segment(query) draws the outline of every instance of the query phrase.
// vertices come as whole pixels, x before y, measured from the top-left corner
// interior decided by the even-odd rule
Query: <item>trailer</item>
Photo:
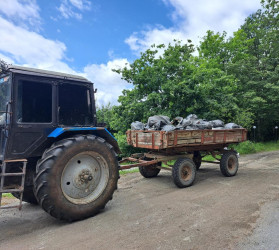
[[[235,176],[238,170],[239,165],[238,160],[239,155],[231,146],[247,140],[247,130],[243,128],[238,129],[198,130],[177,130],[168,132],[164,131],[130,130],[126,131],[127,143],[132,146],[138,148],[145,149],[149,152],[134,154],[120,161],[120,170],[138,167],[140,172],[143,177],[148,178],[156,177],[159,173],[161,169],[171,171],[174,182],[179,188],[183,188],[191,186],[195,179],[197,170],[200,168],[202,162],[206,162],[210,163],[219,164],[221,172],[224,176],[229,177]],[[210,155],[215,159],[214,161],[202,160],[206,155]]]

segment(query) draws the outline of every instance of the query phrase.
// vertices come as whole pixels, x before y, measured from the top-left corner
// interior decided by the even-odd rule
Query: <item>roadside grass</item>
[[[138,173],[139,172],[139,168],[138,167],[130,169],[122,170],[119,171],[120,175],[126,175],[132,173]]]
[[[278,143],[274,141],[268,142],[258,142],[247,141],[240,143],[238,145],[234,145],[230,146],[233,147],[240,155],[244,155],[262,152],[265,152],[279,150],[279,141]],[[210,155],[203,157],[203,160],[214,161],[215,159]]]
[[[2,197],[9,198],[14,198],[14,196],[10,193],[4,193],[3,192]]]
[[[255,153],[262,152],[266,152],[270,151],[279,150],[279,142],[272,141],[268,142],[259,142],[245,141],[247,142],[243,142],[235,146],[234,149],[240,153],[242,155]]]

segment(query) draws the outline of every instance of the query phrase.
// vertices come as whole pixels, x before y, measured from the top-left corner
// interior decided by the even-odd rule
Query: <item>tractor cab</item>
[[[76,127],[96,127],[96,115],[94,97],[93,84],[83,77],[60,73],[16,66],[9,66],[4,74],[1,75],[0,82],[0,107],[1,114],[0,118],[1,134],[1,146],[0,150],[1,156],[1,160],[38,157],[43,153],[46,144],[52,143],[52,139],[49,135],[53,132],[55,128]]]

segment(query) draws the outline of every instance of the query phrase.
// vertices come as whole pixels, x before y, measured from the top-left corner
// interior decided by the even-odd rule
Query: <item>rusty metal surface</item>
[[[0,209],[14,208],[18,208],[20,211],[22,207],[22,200],[23,196],[24,186],[26,171],[27,160],[25,159],[18,159],[16,160],[8,160],[4,161],[1,167],[2,169],[1,168],[0,178],[1,176],[0,183]],[[5,193],[13,193],[11,192],[16,192],[20,193],[19,204],[20,205],[14,206],[1,206],[2,198],[2,194]],[[6,164],[13,162],[19,162],[23,164],[22,170],[21,168],[20,168],[22,171],[18,173],[7,173],[6,170]],[[21,186],[15,185],[8,186],[4,184],[5,182],[5,177],[7,176],[21,176]]]
[[[139,167],[143,167],[153,165],[162,162],[167,162],[172,160],[176,160],[179,158],[187,157],[191,158],[193,156],[188,154],[169,155],[161,153],[145,153],[143,158],[148,158],[152,160],[145,160],[137,158],[129,157],[122,159],[124,160],[119,161],[120,166],[120,170],[131,169],[129,168]],[[166,169],[168,170],[170,169],[158,166],[158,168]],[[131,164],[125,164],[125,163],[129,163]],[[124,164],[126,165],[120,165],[124,163]],[[129,162],[134,162],[132,163]]]
[[[127,143],[133,147],[144,148],[154,150],[159,150],[175,148],[183,148],[183,151],[193,151],[193,149],[198,150],[207,150],[211,149],[214,150],[219,149],[233,143],[238,143],[247,140],[247,129],[231,129],[229,130],[177,130],[168,132],[164,131],[151,131],[133,130],[129,130],[126,132],[127,138]]]

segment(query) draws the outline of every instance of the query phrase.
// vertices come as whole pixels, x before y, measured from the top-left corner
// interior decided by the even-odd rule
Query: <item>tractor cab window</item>
[[[7,119],[7,121],[9,120],[8,118],[9,116],[6,117],[6,112],[10,110],[8,110],[8,103],[10,100],[11,89],[10,76],[2,76],[4,77],[0,77],[0,125],[3,125]]]
[[[18,85],[17,106],[17,121],[20,123],[50,123],[52,120],[52,85],[47,83],[28,81],[19,81]]]
[[[62,125],[80,126],[88,125],[92,125],[93,121],[92,108],[90,89],[86,86],[77,85],[71,84],[60,84],[59,87],[59,123]]]

